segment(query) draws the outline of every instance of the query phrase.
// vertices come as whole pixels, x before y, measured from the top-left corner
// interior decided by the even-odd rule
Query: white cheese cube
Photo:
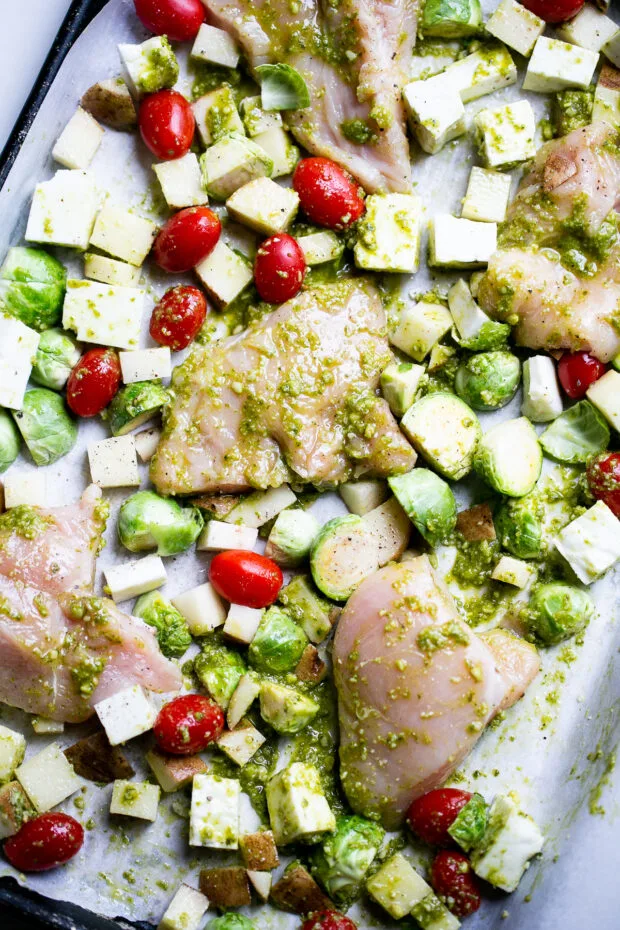
[[[91,245],[112,256],[135,266],[141,266],[150,251],[159,227],[154,223],[133,213],[129,210],[111,205],[105,205],[97,216],[94,228],[90,240]]]
[[[233,730],[238,725],[260,693],[261,689],[261,685],[258,679],[250,672],[242,675],[230,700],[227,710],[227,722],[229,729]]]
[[[218,201],[224,201],[239,188],[250,181],[263,177],[271,177],[273,173],[273,162],[260,145],[237,132],[232,132],[220,137],[200,158],[200,163],[203,174],[203,182],[209,195]]]
[[[471,169],[468,186],[461,213],[464,218],[477,221],[500,223],[505,219],[511,187],[511,179],[509,175],[475,166]]]
[[[92,481],[102,488],[133,486],[139,486],[140,480],[136,457],[136,449],[134,436],[129,435],[110,438],[89,444],[87,448]]]
[[[545,21],[514,0],[502,0],[485,25],[486,31],[525,57],[529,57],[537,40],[545,30]]]
[[[474,119],[478,144],[481,156],[489,168],[501,167],[508,168],[535,155],[536,149],[534,138],[536,129],[535,115],[529,102],[524,100],[494,108],[486,108],[477,113]]]
[[[531,859],[543,849],[544,839],[533,819],[520,810],[509,796],[498,796],[491,805],[488,824],[480,846],[473,849],[470,855],[472,867],[477,875],[496,887],[508,892],[515,891]]]
[[[156,92],[164,88],[173,86],[178,76],[178,63],[175,55],[166,37],[157,35],[140,44],[120,44],[118,48],[125,78],[128,86],[134,96]]]
[[[543,93],[549,93],[571,87],[586,89],[590,85],[600,54],[561,41],[541,36],[537,41],[523,83],[523,89]]]
[[[266,154],[274,165],[270,177],[276,178],[288,175],[293,171],[299,159],[299,150],[292,142],[290,137],[284,129],[278,126],[267,130],[255,136],[253,140]]]
[[[58,744],[51,744],[39,753],[29,759],[17,768],[15,775],[32,803],[39,813],[49,811],[81,788],[83,784],[82,779],[77,775]]]
[[[250,881],[260,899],[265,902],[268,900],[270,894],[272,882],[272,876],[271,872],[263,871],[247,870],[247,874]]]
[[[232,302],[253,280],[253,272],[250,263],[244,258],[235,252],[220,239],[212,251],[195,269],[196,273],[211,297],[219,304],[224,306]]]
[[[93,253],[86,253],[84,257],[84,277],[105,284],[126,287],[136,287],[139,283],[142,269],[121,261]]]
[[[217,741],[218,746],[228,758],[241,767],[245,766],[265,742],[265,738],[249,721],[243,721],[236,729],[224,732]]]
[[[18,320],[0,314],[0,406],[16,410],[21,410],[26,389],[37,350],[40,338],[39,334]]]
[[[213,64],[236,69],[239,59],[239,49],[233,38],[226,31],[204,23],[200,27],[190,54],[194,58]]]
[[[585,4],[576,16],[568,21],[562,23],[556,27],[557,36],[564,41],[599,54],[606,43],[612,39],[618,30],[617,24],[592,4]]]
[[[268,236],[285,232],[297,214],[299,206],[299,196],[294,190],[282,187],[268,178],[258,178],[237,189],[228,199],[226,203],[227,209],[232,218],[254,230]]]
[[[364,479],[356,481],[343,483],[338,489],[341,497],[350,512],[362,516],[370,512],[386,501],[389,496],[389,490],[386,482],[378,479]]]
[[[526,359],[523,364],[523,400],[521,410],[522,414],[535,423],[542,423],[551,421],[561,414],[563,410],[563,403],[558,381],[555,363],[553,359],[544,355],[537,355]]]
[[[68,279],[63,311],[63,328],[75,330],[79,341],[127,349],[132,349],[138,345],[145,302],[145,291],[139,288],[107,285],[96,282]]]
[[[494,568],[490,578],[508,584],[509,584],[521,589],[525,588],[531,579],[533,571],[532,567],[525,562],[509,556],[502,556]]]
[[[603,120],[615,126],[620,126],[620,71],[606,63],[601,70],[594,97],[592,116],[592,121]]]
[[[258,538],[258,530],[253,527],[234,525],[211,519],[206,525],[197,542],[197,549],[202,551],[207,550],[215,550],[237,549],[252,550]]]
[[[340,238],[332,231],[322,231],[298,237],[297,241],[301,248],[307,265],[312,266],[339,259],[344,250],[344,244]]]
[[[105,731],[111,746],[119,745],[139,736],[153,728],[157,715],[157,709],[145,692],[138,684],[118,692],[94,705],[94,709]]]
[[[43,507],[49,504],[49,499],[46,476],[41,470],[31,471],[18,471],[12,470],[3,478],[4,490],[4,501],[6,509],[23,505],[35,507]]]
[[[110,807],[110,814],[127,816],[142,820],[153,822],[157,819],[158,809],[161,791],[160,787],[146,782],[134,782],[126,780],[116,780],[113,785]]]
[[[193,206],[204,205],[208,203],[208,196],[202,185],[201,171],[197,156],[190,152],[180,158],[152,165],[159,182],[165,199],[170,209],[180,209]]]
[[[447,67],[441,76],[444,81],[459,92],[464,103],[474,100],[516,83],[517,79],[517,68],[509,52],[502,46],[494,46],[477,51],[455,62]]]
[[[183,883],[175,893],[156,930],[201,930],[204,916],[209,906],[208,898],[199,891]]]
[[[603,53],[616,67],[620,68],[620,28],[618,28],[615,33],[605,44],[602,49]]]
[[[0,785],[11,781],[17,768],[23,760],[26,747],[26,741],[24,736],[20,733],[0,724]]]
[[[136,452],[143,463],[149,462],[156,450],[162,435],[162,431],[156,427],[142,431],[134,435]]]
[[[189,835],[189,845],[219,849],[238,849],[240,782],[234,779],[221,778],[207,774],[199,774],[194,777],[192,790]]]
[[[418,267],[420,246],[422,207],[420,199],[416,195],[398,194],[371,194],[366,201],[366,212],[358,227],[358,237],[354,247],[354,256],[357,267],[368,270],[415,273]]]
[[[66,168],[83,170],[89,167],[102,141],[104,133],[103,129],[92,116],[79,106],[77,110],[59,137],[52,151],[52,157]]]
[[[258,528],[273,519],[281,512],[297,502],[296,496],[288,485],[283,485],[278,488],[273,488],[266,491],[253,492],[233,508],[224,518],[224,522],[233,524],[242,525],[246,527]]]
[[[78,248],[83,250],[87,248],[99,206],[100,196],[92,178],[86,172],[75,170],[61,170],[49,181],[38,184],[35,189],[25,235],[26,240],[32,242]]]
[[[429,265],[442,267],[473,268],[486,265],[497,246],[497,224],[489,222],[478,222],[463,218],[458,218],[448,214],[439,214],[431,221],[429,243]],[[418,361],[422,360],[413,356]]]
[[[65,727],[63,722],[57,721],[42,717],[33,717],[31,722],[33,730],[37,735],[56,735],[64,732]]]
[[[379,904],[395,919],[399,919],[407,915],[415,905],[432,893],[431,888],[401,853],[397,853],[384,863],[378,871],[367,882],[367,890],[372,898]]]
[[[393,327],[388,333],[390,343],[418,362],[422,361],[438,341],[451,329],[453,322],[451,315],[447,308],[439,303],[421,301],[412,306],[407,306],[399,312]]]
[[[590,584],[615,564],[620,558],[620,522],[605,503],[598,501],[595,505],[562,529],[555,539],[555,546],[569,564],[580,581],[585,584]]]
[[[236,604],[231,604],[223,629],[224,634],[230,638],[238,642],[247,644],[251,643],[255,636],[263,614],[263,610]]]
[[[265,111],[262,107],[262,97],[259,95],[245,98],[241,101],[240,108],[241,115],[246,132],[251,137],[257,136],[274,128],[282,127],[282,117],[280,113]]]
[[[283,769],[270,779],[265,788],[271,826],[277,846],[286,845],[304,837],[311,837],[324,832],[332,832],[336,825],[336,820],[323,793],[319,773],[313,765],[296,762]]]
[[[226,617],[226,609],[224,603],[219,595],[214,589],[211,584],[207,582],[176,596],[171,599],[172,604],[186,619],[191,634],[195,636],[205,635],[224,624]]]
[[[172,368],[171,359],[171,350],[167,347],[159,347],[131,352],[120,352],[119,356],[123,380],[125,384],[141,381],[146,381],[166,378],[170,377]]]
[[[167,574],[163,562],[159,556],[153,554],[135,561],[122,563],[104,570],[106,581],[112,597],[115,602],[125,601],[161,587],[167,581]]]
[[[411,128],[422,149],[429,154],[437,153],[448,142],[465,133],[466,129],[464,106],[458,89],[445,81],[443,74],[407,84],[403,90],[403,97]]]
[[[616,431],[620,433],[620,371],[609,370],[598,380],[587,389],[587,397]]]

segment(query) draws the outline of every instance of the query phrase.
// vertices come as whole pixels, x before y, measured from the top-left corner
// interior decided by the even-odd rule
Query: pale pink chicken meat
[[[442,783],[466,757],[495,713],[518,700],[540,668],[535,648],[503,631],[493,643],[476,635],[460,618],[450,594],[437,580],[426,555],[403,563],[390,565],[365,580],[353,594],[340,616],[333,649],[334,673],[339,701],[341,781],[354,811],[379,820],[389,829],[400,825],[412,800]]]

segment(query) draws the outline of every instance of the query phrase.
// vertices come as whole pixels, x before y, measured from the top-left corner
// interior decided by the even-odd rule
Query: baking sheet
[[[616,862],[617,813],[620,800],[620,781],[609,770],[618,736],[618,704],[620,677],[613,664],[620,645],[618,633],[620,575],[618,571],[592,587],[599,610],[569,668],[562,660],[563,646],[542,651],[544,670],[519,705],[508,712],[504,723],[487,731],[461,770],[478,790],[491,796],[501,790],[518,790],[524,807],[543,827],[548,838],[542,861],[535,862],[514,895],[493,897],[466,925],[474,930],[501,927],[571,930],[595,925],[600,930],[617,929]],[[61,807],[85,822],[95,821],[80,855],[67,867],[45,875],[19,876],[2,860],[0,876],[13,875],[26,886],[53,899],[74,902],[104,916],[157,922],[181,878],[196,885],[198,870],[210,861],[226,864],[226,857],[189,849],[178,795],[165,798],[156,824],[111,823],[106,813],[111,789],[85,784],[84,811],[77,810],[72,797]],[[131,0],[111,0],[70,52],[36,119],[0,196],[0,255],[23,237],[33,185],[55,173],[49,152],[85,89],[96,81],[119,73],[117,43],[147,38],[136,19]],[[134,136],[108,131],[91,170],[113,202],[130,205],[147,217],[151,210],[151,157]],[[458,213],[471,163],[471,149],[461,140],[432,158],[420,157],[414,171],[416,188],[429,214],[445,210]],[[85,445],[108,434],[99,422],[81,422],[78,446],[56,465],[46,469],[51,503],[60,504],[72,501],[88,482]],[[167,560],[168,581],[162,593],[170,597],[207,579],[207,556],[191,554]],[[114,542],[115,513],[127,490],[107,494],[113,506],[107,545],[99,561],[98,586],[102,568],[128,556]],[[0,707],[1,722],[22,728],[28,736],[28,756],[51,740],[33,735],[27,715]],[[297,926],[298,920],[263,906],[247,911],[259,928]],[[450,278],[433,276],[424,268],[414,277],[403,281],[403,294],[412,296]],[[330,494],[314,506],[323,520],[345,509],[339,499]],[[518,415],[518,400],[499,414],[480,415],[485,429],[496,419]],[[360,927],[376,925],[378,913],[351,910]],[[139,778],[144,772],[139,741],[128,749]],[[81,260],[68,252],[60,253],[74,275],[82,276]],[[523,96],[516,87],[494,94],[493,103]],[[168,283],[154,275],[148,281],[154,300]],[[77,739],[81,729],[72,728],[58,739],[65,746]],[[248,802],[244,807],[244,826],[251,828],[255,817]],[[484,98],[467,106],[469,118],[490,101]],[[546,99],[528,95],[542,118]],[[454,552],[440,552],[441,565],[448,566]],[[463,505],[469,497],[467,487],[458,490]],[[189,79],[185,74],[179,89],[189,92]]]

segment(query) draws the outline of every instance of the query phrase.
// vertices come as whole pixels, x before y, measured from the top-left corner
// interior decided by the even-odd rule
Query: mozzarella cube
[[[36,186],[29,215],[25,237],[27,241],[45,244],[73,247],[84,250],[87,248],[99,206],[100,196],[92,178],[85,172],[77,170],[63,170],[57,172],[53,178]]]
[[[154,822],[157,818],[161,790],[159,786],[144,782],[134,782],[126,780],[116,780],[113,785],[110,807],[110,813],[114,815],[121,815]]]
[[[525,871],[531,858],[543,849],[544,839],[533,819],[518,809],[514,801],[508,796],[498,796],[491,805],[487,827],[480,845],[471,851],[470,856],[472,866],[476,874],[493,885],[507,892],[513,892],[517,887],[521,878]]]
[[[135,561],[122,563],[104,570],[106,581],[112,597],[115,602],[125,601],[161,587],[167,581],[167,574],[163,562],[159,556],[153,554]]]
[[[466,130],[464,106],[458,89],[446,83],[442,75],[437,75],[424,80],[418,80],[407,84],[403,90],[403,97],[411,128],[422,149],[429,154],[437,153],[448,142],[463,134]]]
[[[227,134],[233,132],[245,136],[245,129],[237,108],[232,90],[228,84],[224,85],[202,96],[191,104],[194,115],[197,129],[204,147],[208,147]]]
[[[141,266],[150,251],[159,227],[154,223],[135,214],[129,210],[111,205],[105,205],[97,216],[94,228],[90,240],[91,245],[112,256],[135,266]]]
[[[139,288],[107,285],[96,282],[68,279],[63,311],[63,328],[75,330],[80,341],[126,349],[135,348],[139,341],[145,301],[145,291]]]
[[[57,721],[42,717],[33,717],[31,722],[33,730],[37,735],[54,735],[63,733],[65,728],[63,722]]]
[[[306,265],[311,266],[318,265],[339,259],[344,251],[344,243],[335,232],[327,231],[322,231],[298,237],[297,241],[303,252]]]
[[[296,496],[287,484],[264,491],[253,492],[236,505],[232,509],[224,518],[224,522],[254,528],[258,528],[273,519],[282,511],[297,502]]]
[[[136,457],[136,449],[134,436],[129,435],[110,438],[89,444],[87,448],[92,482],[103,488],[134,486],[139,486],[140,480]]]
[[[172,604],[186,619],[190,633],[194,636],[200,636],[208,634],[218,627],[224,624],[226,617],[226,609],[224,603],[219,595],[214,589],[210,583],[206,582],[183,593],[171,599]]]
[[[598,501],[595,505],[562,529],[555,539],[555,547],[567,561],[582,584],[590,584],[615,564],[620,558],[620,522],[605,503]]]
[[[139,283],[142,269],[118,260],[92,253],[86,253],[84,257],[84,277],[105,284],[126,287],[136,287]]]
[[[270,177],[275,178],[285,176],[292,173],[300,157],[299,149],[294,145],[286,131],[282,127],[278,126],[269,129],[255,136],[253,140],[266,154],[272,163],[273,167]]]
[[[586,393],[588,398],[616,431],[620,433],[620,371],[609,370],[589,387]]]
[[[602,12],[590,4],[585,4],[576,16],[556,27],[556,32],[559,38],[567,42],[600,54],[606,43],[612,39],[618,30],[617,24]]]
[[[40,338],[39,334],[18,320],[0,314],[0,406],[16,410],[21,410],[26,389],[37,350]]]
[[[253,273],[251,265],[246,259],[235,252],[220,239],[212,251],[195,269],[196,273],[211,297],[219,304],[224,306],[232,302],[253,280]]]
[[[366,887],[371,897],[379,904],[395,919],[399,919],[407,915],[415,905],[419,903],[433,891],[430,887],[401,853],[397,853],[381,866],[379,870],[368,880]]]
[[[254,527],[235,525],[211,519],[206,525],[197,542],[197,549],[202,551],[207,550],[214,550],[239,549],[252,550],[258,538],[258,529]]]
[[[558,381],[555,363],[553,359],[545,355],[537,355],[526,359],[523,364],[523,401],[521,409],[522,414],[535,423],[549,422],[559,416],[563,410],[563,403]]]
[[[83,170],[89,167],[102,141],[104,133],[103,129],[92,116],[79,106],[77,110],[59,137],[52,151],[52,157],[66,168]]]
[[[477,221],[500,223],[504,221],[510,195],[511,179],[509,175],[475,166],[471,171],[468,186],[461,213],[464,218]]]
[[[6,509],[23,505],[34,507],[43,507],[49,504],[49,500],[46,477],[42,471],[18,471],[12,470],[3,478],[4,490],[4,502]]]
[[[208,203],[208,196],[202,185],[202,180],[200,168],[197,156],[190,152],[180,158],[165,162],[154,164],[153,169],[159,181],[165,200],[171,209],[180,209],[193,206],[204,205]]]
[[[242,675],[230,700],[227,710],[227,722],[229,729],[233,730],[238,725],[260,693],[261,689],[261,685],[258,679],[250,672]]]
[[[272,877],[271,872],[251,870],[247,870],[247,874],[250,882],[261,900],[265,902],[268,900],[270,894],[272,882]]]
[[[219,849],[238,849],[240,782],[234,779],[221,778],[207,774],[201,774],[194,777],[192,790],[189,835],[189,845]]]
[[[599,54],[561,41],[541,36],[537,41],[523,83],[523,89],[543,93],[549,93],[571,87],[585,89],[589,86],[598,62]]]
[[[238,642],[247,644],[251,643],[255,636],[263,614],[263,610],[236,604],[231,604],[223,629],[224,634],[230,638]]]
[[[516,587],[521,589],[526,587],[532,577],[533,568],[525,562],[509,556],[502,556],[494,568],[490,578]]]
[[[477,113],[474,119],[478,144],[481,156],[489,168],[501,167],[508,168],[534,156],[536,152],[534,139],[536,128],[535,115],[529,102],[525,100],[495,108],[486,108]]]
[[[282,127],[282,117],[280,113],[265,111],[262,107],[262,97],[259,95],[245,98],[241,101],[240,110],[245,130],[250,137],[255,137],[274,128]]]
[[[620,28],[618,28],[615,33],[605,44],[602,49],[603,53],[616,67],[620,68]]]
[[[162,431],[156,427],[142,431],[134,435],[136,452],[143,463],[149,462],[156,450],[162,435]]]
[[[414,305],[406,306],[398,313],[394,326],[389,330],[388,335],[390,343],[418,362],[422,361],[434,346],[451,328],[453,324],[452,316],[446,307],[436,302],[420,301]]]
[[[294,220],[299,208],[299,196],[294,190],[282,187],[268,178],[258,178],[237,189],[228,199],[226,203],[227,209],[232,218],[258,232],[269,236],[284,232]]]
[[[126,81],[133,95],[149,94],[165,88],[172,87],[176,82],[179,72],[178,62],[166,35],[157,35],[140,44],[120,44],[118,48]]]
[[[239,60],[239,49],[233,38],[226,31],[204,23],[200,27],[190,54],[194,58],[213,64],[235,69]]]
[[[335,831],[336,820],[323,793],[319,773],[313,765],[297,762],[283,769],[271,778],[266,786],[266,795],[270,821],[276,845],[286,845],[300,839],[314,837],[318,834]]]
[[[123,380],[125,384],[141,381],[155,380],[170,377],[172,368],[171,361],[171,350],[167,347],[161,347],[129,352],[120,352],[119,356]]]
[[[143,734],[153,728],[157,715],[157,709],[140,685],[135,685],[117,692],[94,705],[94,709],[107,735],[110,745],[115,746],[126,742]]]
[[[439,214],[431,221],[429,244],[429,265],[442,267],[473,268],[486,265],[497,246],[497,224],[489,222],[478,222],[463,218],[457,218],[449,214]],[[422,361],[414,355],[415,361]]]
[[[22,761],[24,757],[26,746],[26,741],[24,736],[20,733],[0,724],[0,785],[4,784],[12,780],[15,771]]]
[[[200,930],[203,924],[203,918],[209,906],[209,899],[199,891],[183,883],[177,891],[167,908],[156,930]]]
[[[398,194],[371,194],[366,201],[366,212],[358,227],[358,237],[354,247],[354,256],[357,267],[368,270],[415,273],[418,267],[421,231],[422,205],[420,199],[416,195]]]
[[[83,784],[82,779],[77,775],[58,744],[51,744],[17,768],[15,775],[32,803],[39,813],[49,811],[80,789]]]
[[[245,766],[265,742],[265,737],[248,721],[243,721],[236,729],[224,732],[217,741],[217,745],[227,757],[241,767]]]
[[[615,126],[620,126],[620,71],[608,64],[604,64],[601,70],[594,97],[592,116],[592,121],[603,120]]]
[[[203,173],[203,182],[209,195],[218,201],[225,201],[239,188],[250,181],[263,177],[271,177],[273,173],[273,161],[259,145],[238,132],[231,132],[219,138],[200,158],[201,169]]]
[[[537,40],[545,30],[545,21],[514,0],[502,0],[485,25],[486,31],[525,57],[529,57]]]
[[[466,103],[516,83],[517,79],[517,68],[509,52],[502,46],[495,46],[484,48],[449,65],[441,75],[446,84],[457,90],[460,94],[462,101]]]

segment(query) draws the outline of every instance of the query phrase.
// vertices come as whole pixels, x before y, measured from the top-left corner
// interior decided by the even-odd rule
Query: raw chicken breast
[[[449,592],[437,581],[426,555],[403,563],[388,566],[364,581],[350,598],[339,619],[333,650],[334,672],[339,700],[341,780],[349,801],[356,812],[380,820],[388,829],[399,826],[412,800],[442,783],[468,754],[495,713],[517,700],[540,668],[535,649],[517,638],[512,654],[506,633],[501,645],[501,662],[493,650],[461,620]]]
[[[345,0],[335,3],[306,0],[293,4],[284,0],[203,0],[212,23],[231,32],[243,47],[251,67],[269,62],[287,62],[305,77],[311,96],[311,107],[287,113],[287,123],[300,143],[311,153],[334,159],[348,169],[368,191],[385,190],[407,192],[411,189],[410,157],[401,96],[402,88],[408,79],[412,50],[415,43],[417,0]]]
[[[323,486],[335,485],[363,473],[379,476],[409,471],[415,463],[415,452],[403,436],[384,399],[376,393],[381,372],[392,356],[387,343],[385,314],[377,291],[368,282],[348,280],[307,291],[263,318],[244,333],[207,346],[197,347],[173,375],[173,403],[167,416],[163,437],[151,465],[151,480],[162,494],[237,492],[280,485],[292,477]]]

